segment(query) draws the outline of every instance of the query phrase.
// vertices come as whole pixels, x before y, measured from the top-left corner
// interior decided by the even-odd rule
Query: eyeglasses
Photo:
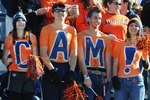
[[[112,3],[117,6],[119,6],[117,5],[121,6],[121,3],[115,2]]]
[[[55,9],[54,12],[59,13],[60,12],[64,12],[62,13],[66,12],[66,9]]]

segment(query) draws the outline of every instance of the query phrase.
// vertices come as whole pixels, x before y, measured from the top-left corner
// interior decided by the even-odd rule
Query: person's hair
[[[56,2],[58,3],[53,3],[52,9],[52,13],[54,13],[54,10],[59,7],[60,8],[65,8],[65,4],[62,2]]]
[[[12,33],[13,40],[13,44],[15,44],[15,42],[18,38],[17,30],[16,27],[14,27],[11,33]],[[23,35],[22,39],[23,38],[24,39],[29,37],[29,35],[30,31],[25,27]],[[29,40],[29,42],[30,42],[30,41]]]
[[[95,13],[100,13],[102,11],[98,8],[100,7],[94,7],[88,12],[87,17],[91,18],[93,14],[93,13],[97,12]]]
[[[140,29],[137,35],[137,36],[141,36],[143,33],[143,27],[141,21],[140,21],[136,18],[132,18],[129,22],[127,26],[127,38],[131,38],[131,34],[129,32],[129,25],[133,23],[136,23]]]
[[[88,9],[90,5],[90,2],[89,4],[90,0],[79,0],[80,3],[81,1],[82,5],[83,3],[84,9]]]
[[[94,15],[92,14],[96,12],[97,13],[101,13],[101,9],[100,11],[99,7],[94,7],[88,12],[87,17],[88,18],[90,18]],[[90,24],[87,20],[88,26]]]
[[[113,3],[114,0],[104,0],[103,3],[104,7],[107,8],[108,8],[107,2],[108,3],[110,4]]]

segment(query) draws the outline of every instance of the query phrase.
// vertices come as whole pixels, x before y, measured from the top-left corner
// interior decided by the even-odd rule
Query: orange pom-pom
[[[81,91],[79,87],[75,81],[74,80],[74,84],[73,85],[69,85],[67,88],[66,90],[65,88],[64,95],[64,100],[86,100],[87,96],[83,91]]]
[[[98,96],[97,95],[96,100],[102,100],[104,99],[100,96]]]
[[[30,55],[28,60],[28,64],[27,77],[32,79],[35,80],[35,79],[40,77],[44,72],[42,66],[42,65],[38,57],[34,55]]]

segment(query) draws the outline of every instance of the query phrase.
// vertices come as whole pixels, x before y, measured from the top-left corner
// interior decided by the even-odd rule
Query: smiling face
[[[24,30],[25,26],[26,28],[26,23],[24,19],[20,18],[16,21],[16,28],[20,30]]]
[[[116,14],[120,12],[121,6],[121,0],[113,0],[113,2],[111,3],[107,3],[108,7],[108,12],[111,13]]]
[[[59,21],[65,20],[65,19],[67,16],[66,9],[61,7],[58,7],[54,9],[53,17],[55,17],[55,20],[61,20]]]
[[[92,16],[91,17],[90,19],[89,17],[89,22],[90,26],[94,27],[95,29],[99,29],[98,28],[101,23],[101,19],[102,17],[101,13],[94,12]]]
[[[130,36],[137,36],[139,33],[140,29],[139,25],[135,22],[134,22],[130,24],[128,29],[130,34],[132,35]]]

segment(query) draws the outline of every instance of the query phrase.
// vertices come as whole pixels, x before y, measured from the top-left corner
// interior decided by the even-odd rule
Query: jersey
[[[77,53],[77,34],[75,28],[72,27],[68,25],[64,30],[58,29],[53,27],[52,24],[50,25],[44,26],[41,31],[40,40],[40,47],[45,46],[49,47],[48,48],[47,53],[49,57],[50,61],[55,62],[61,63],[65,63],[69,62],[69,58],[70,54],[71,51],[75,51],[76,55]]]
[[[109,43],[111,43],[109,38],[107,37],[108,36],[102,33],[102,35],[98,36],[94,36],[90,35],[85,31],[84,31],[78,34],[78,48],[83,48],[83,50],[84,54],[80,54],[82,53],[78,50],[78,56],[82,56],[84,55],[86,67],[92,67],[105,68],[105,53],[110,53],[111,48],[110,50],[110,48],[111,44]]]
[[[16,39],[14,45],[13,43],[13,39],[12,34],[11,34],[7,36],[4,42],[4,48],[5,50],[9,50],[12,58],[12,65],[9,66],[9,70],[17,71],[26,72],[28,67],[28,63],[27,65],[28,59],[30,54],[32,54],[32,48],[36,46],[37,46],[36,36],[32,34],[31,35],[30,33],[30,37],[24,39],[22,38]],[[30,44],[29,39],[31,36],[32,35],[32,44]]]
[[[137,76],[141,74],[141,71],[139,65],[140,60],[143,54],[143,56],[145,55],[146,57],[146,53],[142,50],[137,50],[135,46],[128,42],[120,42],[116,45],[114,57],[119,59],[119,65],[118,76],[120,77],[124,77],[124,78],[128,77]]]
[[[126,36],[127,29],[127,25],[129,21],[129,20],[126,16],[119,14],[114,15],[114,14],[105,13],[104,15],[103,13],[102,22],[100,26],[100,30],[105,33],[113,34],[114,35],[119,39],[125,40]]]
[[[126,38],[127,29],[127,25],[129,21],[129,20],[126,16],[119,14],[115,14],[117,15],[113,14],[105,13],[104,15],[103,13],[102,22],[100,26],[100,29],[102,32],[115,35],[118,39],[125,40]],[[112,46],[111,50],[112,50],[111,52],[113,57],[114,48],[116,45],[116,41],[112,41],[114,40],[110,41],[112,42]]]

